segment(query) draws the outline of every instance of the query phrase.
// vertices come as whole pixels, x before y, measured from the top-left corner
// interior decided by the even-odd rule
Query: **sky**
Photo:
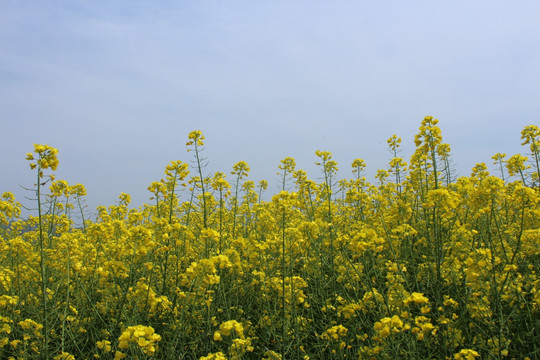
[[[414,151],[414,137],[423,118],[429,114],[440,120],[443,141],[450,144],[457,175],[469,175],[474,164],[484,162],[493,170],[491,156],[498,152],[512,154],[528,152],[521,144],[520,131],[528,124],[540,124],[540,3],[536,0],[375,1],[281,0],[213,0],[145,1],[135,0],[57,1],[1,0],[0,5],[0,90],[1,160],[0,193],[11,191],[24,206],[33,207],[30,191],[36,179],[25,158],[36,142],[59,148],[57,178],[86,185],[88,193],[86,203],[91,213],[98,205],[114,205],[121,192],[130,193],[135,207],[149,201],[148,184],[161,179],[166,165],[172,160],[193,161],[193,153],[187,153],[186,142],[191,130],[201,130],[206,137],[203,155],[208,159],[207,175],[220,170],[228,175],[237,161],[246,161],[251,168],[249,180],[269,180],[269,194],[278,192],[277,170],[281,159],[289,156],[316,181],[321,177],[315,150],[331,151],[343,178],[351,177],[350,165],[355,158],[365,159],[371,180],[377,169],[386,168],[391,156],[385,141],[394,134],[402,138],[402,156],[407,160]]]

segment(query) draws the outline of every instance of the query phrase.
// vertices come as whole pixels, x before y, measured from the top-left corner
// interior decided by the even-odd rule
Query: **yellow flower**
[[[161,336],[155,333],[153,327],[148,327],[141,325],[134,326],[127,327],[123,332],[118,339],[119,343],[118,348],[123,349],[128,349],[130,343],[136,344],[145,354],[149,355],[153,355],[156,350],[156,343],[161,341]]]
[[[424,294],[416,292],[413,292],[405,301],[407,304],[412,302],[418,304],[425,304],[429,302],[429,300],[428,298],[424,296]]]
[[[60,352],[62,353],[54,357],[54,360],[75,360],[75,357],[72,355],[66,352]]]
[[[391,326],[398,328],[402,328],[403,326],[403,322],[399,317],[398,315],[394,315],[391,319]]]
[[[454,354],[454,359],[457,360],[473,360],[478,357],[480,357],[479,353],[474,350],[468,349],[463,349],[458,353]]]
[[[383,327],[379,333],[382,338],[385,338],[389,336],[390,334],[390,327],[386,325],[386,326]]]
[[[96,346],[100,349],[101,349],[105,352],[110,352],[111,350],[111,342],[107,340],[102,340],[104,341],[98,341],[96,342]]]
[[[52,171],[56,170],[58,165],[58,161],[57,156],[58,150],[54,148],[47,145],[42,145],[34,144],[34,151],[38,156],[37,162],[30,164],[31,169],[35,169],[37,165],[41,169],[51,168]],[[27,153],[26,160],[34,160],[33,154]],[[41,178],[41,172],[40,175]]]
[[[118,339],[119,343],[118,347],[121,349],[125,349],[129,348],[129,343],[131,339],[131,333],[128,331],[124,331],[120,336]]]
[[[127,354],[120,352],[121,351],[116,351],[115,353],[114,360],[119,360],[123,359],[127,357]]]
[[[198,359],[200,360],[227,360],[227,358],[224,353],[220,352],[216,352],[218,353],[210,353],[206,356],[203,356]]]
[[[203,141],[205,138],[201,131],[199,130],[195,130],[191,132],[190,133],[188,136],[189,141],[185,144],[188,146],[193,145],[198,146],[202,146],[204,145]]]
[[[531,167],[529,166],[531,165],[525,165],[528,159],[527,157],[523,156],[520,154],[516,154],[507,160],[506,166],[510,176],[513,176],[519,174],[523,174],[523,171]]]
[[[239,323],[235,320],[230,320],[225,322],[220,325],[219,333],[223,336],[230,336],[232,331],[234,330],[236,334],[239,338],[243,338],[244,336],[244,330],[242,324]]]
[[[325,331],[321,336],[323,339],[332,340],[337,340],[341,337],[345,337],[348,333],[348,329],[342,325],[338,325],[330,328]]]

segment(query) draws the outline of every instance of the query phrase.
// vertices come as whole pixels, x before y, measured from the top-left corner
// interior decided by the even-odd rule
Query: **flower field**
[[[399,156],[401,139],[393,135],[387,142],[393,157],[372,185],[364,176],[364,160],[353,161],[349,179],[337,179],[337,164],[328,151],[316,151],[322,181],[311,181],[291,157],[283,159],[278,166],[281,191],[263,201],[267,183],[249,181],[249,165],[241,161],[228,173],[205,174],[203,151],[205,138],[199,130],[188,134],[189,160],[170,162],[161,180],[148,186],[150,202],[138,209],[129,208],[130,196],[122,193],[116,205],[98,208],[98,216],[88,220],[83,209],[85,186],[54,179],[53,172],[58,167],[57,149],[39,144],[27,156],[35,182],[35,215],[22,219],[21,206],[11,193],[4,193],[0,201],[0,358],[5,359],[471,359],[540,359],[540,129],[533,125],[523,128],[521,140],[526,155],[494,155],[495,175],[489,173],[485,164],[475,165],[470,176],[456,178],[451,169],[450,146],[443,142],[437,119],[425,117],[415,138],[416,150],[407,161]]]

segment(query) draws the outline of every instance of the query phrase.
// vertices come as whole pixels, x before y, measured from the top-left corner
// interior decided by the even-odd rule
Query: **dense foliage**
[[[61,359],[371,359],[411,358],[415,359],[540,358],[540,200],[539,182],[540,129],[528,125],[521,134],[529,156],[497,154],[493,157],[499,176],[490,175],[484,163],[475,166],[470,177],[453,177],[449,145],[443,143],[437,120],[426,116],[415,139],[416,149],[408,164],[399,156],[401,139],[394,136],[387,141],[393,157],[386,170],[378,170],[376,186],[364,178],[365,161],[358,159],[352,163],[352,179],[337,180],[337,165],[330,152],[316,151],[323,181],[314,183],[289,157],[279,163],[281,190],[268,201],[261,200],[268,183],[248,181],[249,166],[244,162],[236,163],[228,181],[224,173],[204,174],[204,137],[200,131],[190,132],[187,146],[194,158],[192,165],[176,160],[167,165],[164,179],[150,184],[151,203],[137,209],[129,208],[130,196],[122,193],[116,206],[99,207],[96,219],[85,219],[84,205],[85,187],[79,184],[73,186],[46,173],[57,169],[57,149],[39,144],[27,157],[36,174],[36,215],[22,219],[20,205],[9,192],[0,201],[0,357],[16,359],[48,358]]]

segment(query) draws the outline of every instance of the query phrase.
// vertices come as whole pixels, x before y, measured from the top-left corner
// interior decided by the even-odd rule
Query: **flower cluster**
[[[148,355],[152,355],[156,352],[157,348],[157,343],[161,340],[161,336],[155,333],[154,328],[141,325],[134,326],[130,326],[122,333],[118,339],[118,348],[124,350],[130,348],[130,344],[133,344],[140,349],[141,349],[144,354]],[[126,356],[120,355],[118,351],[115,358],[121,358]]]

